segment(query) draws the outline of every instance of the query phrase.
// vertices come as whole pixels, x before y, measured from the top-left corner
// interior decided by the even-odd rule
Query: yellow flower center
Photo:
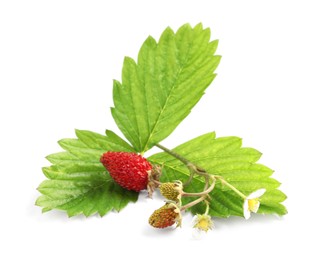
[[[198,216],[197,222],[194,226],[194,228],[199,228],[197,229],[202,230],[206,232],[210,229],[211,229],[213,225],[211,220],[210,217],[209,217],[205,215],[201,215],[203,216]]]
[[[203,219],[201,220],[200,221],[198,224],[198,228],[199,227],[204,230],[208,230],[208,222],[206,220]]]
[[[258,209],[260,204],[259,199],[249,199],[248,202],[248,207],[249,211],[256,213]]]

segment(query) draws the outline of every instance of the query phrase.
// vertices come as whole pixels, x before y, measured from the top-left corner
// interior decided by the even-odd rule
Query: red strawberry
[[[135,153],[123,152],[112,152],[110,151],[105,153],[101,156],[100,161],[105,167],[108,171],[110,175],[118,184],[124,188],[138,192],[142,190],[147,188],[148,182],[148,174],[152,169],[152,165],[143,157]]]

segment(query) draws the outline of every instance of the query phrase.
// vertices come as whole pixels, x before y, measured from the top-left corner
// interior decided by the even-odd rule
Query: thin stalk
[[[190,175],[188,179],[183,185],[186,186],[190,184],[193,178],[195,172],[196,173],[202,176],[206,176],[207,174],[205,170],[199,167],[182,156],[171,150],[165,147],[160,144],[155,144],[155,146],[156,146],[172,156],[179,160],[186,165],[190,172]]]
[[[151,181],[158,185],[161,185],[162,183],[156,180]]]
[[[206,198],[208,194],[209,193],[214,189],[215,183],[215,179],[213,179],[213,183],[211,184],[210,188],[203,192],[199,193],[200,195],[201,193],[201,197],[187,204],[182,207],[181,206],[181,211],[186,210],[186,209],[191,207],[197,204],[206,199]],[[208,202],[206,202],[207,204],[208,206]],[[200,196],[198,195],[197,195],[195,196]],[[192,194],[191,192],[190,194]]]
[[[204,214],[204,215],[208,215],[209,209],[210,207],[208,201],[205,201],[206,205],[206,210]]]
[[[160,144],[156,144],[154,145],[166,152],[179,160],[185,164],[185,165],[192,164],[190,161],[180,155],[169,149],[165,147]]]
[[[219,179],[223,185],[225,185],[228,187],[241,197],[241,198],[246,199],[246,196],[236,188],[225,180],[224,179],[223,177],[217,175],[213,175],[208,173],[203,169],[199,167],[180,155],[173,151],[165,147],[160,144],[156,144],[156,146],[174,157],[179,160],[187,166],[190,172],[190,176],[186,183],[187,186],[191,181],[192,181],[194,173],[204,177],[206,181],[204,190],[208,190],[207,189],[209,181],[209,178],[215,179]],[[190,207],[204,200],[205,199],[204,195],[199,195],[202,193],[198,193],[198,195],[193,196],[201,196],[200,198],[188,204],[183,207],[181,207],[185,209]]]
[[[181,207],[180,211],[181,209],[181,211],[186,210],[186,209],[191,207],[199,203],[204,200],[205,200],[205,196],[203,196],[199,198]]]
[[[191,183],[192,179],[193,181],[194,171],[189,169],[190,173],[188,180],[184,183],[183,182],[183,186],[187,186]]]
[[[182,192],[182,194],[181,195],[186,197],[199,196],[204,196],[208,194],[214,189],[215,183],[215,179],[213,179],[213,181],[210,187],[206,189],[202,192],[196,193],[190,193]]]
[[[241,197],[244,199],[246,199],[246,196],[236,188],[232,185],[226,181],[221,177],[219,176],[214,176],[217,178],[221,181],[222,184],[228,187],[236,193]]]

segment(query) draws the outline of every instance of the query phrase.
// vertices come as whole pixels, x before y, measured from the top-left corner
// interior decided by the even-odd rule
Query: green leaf
[[[222,176],[227,181],[243,193],[247,195],[258,189],[264,188],[268,191],[261,197],[261,204],[258,213],[264,213],[269,214],[274,213],[279,215],[283,215],[287,213],[286,209],[281,203],[286,199],[286,195],[276,188],[280,186],[279,182],[271,177],[273,171],[267,167],[257,163],[262,154],[253,148],[243,148],[241,139],[237,137],[228,137],[216,138],[215,133],[208,133],[185,143],[172,150],[176,152],[198,166],[203,168],[209,173]],[[212,199],[210,203],[210,209],[209,213],[213,216],[223,217],[227,217],[231,215],[243,216],[242,204],[244,200],[236,194],[229,188],[217,182],[215,188],[210,194]],[[177,159],[166,153],[163,152],[153,155],[147,159],[154,163],[160,165],[164,164],[164,173],[162,177],[162,181],[187,180],[189,176],[189,172],[186,166]],[[185,190],[188,192],[199,192],[203,190],[204,184],[203,178],[197,176]],[[194,214],[204,212],[204,203],[200,204],[190,209]],[[185,203],[195,199],[188,198],[183,201]]]
[[[113,93],[114,107],[110,109],[118,126],[137,152],[144,152],[168,136],[190,112],[203,95],[205,90],[213,80],[215,76],[214,72],[220,61],[220,56],[214,56],[219,41],[210,41],[210,29],[203,29],[201,23],[192,28],[189,24],[185,24],[175,33],[168,27],[162,34],[158,43],[152,37],[148,37],[140,49],[137,62],[127,56],[124,60],[122,74],[122,83],[114,81]]]
[[[54,209],[65,210],[69,216],[77,215],[83,213],[86,217],[96,213],[102,216],[113,209],[119,211],[123,208],[130,202],[135,202],[138,197],[138,193],[125,190],[115,183],[99,160],[102,154],[107,151],[121,151],[132,152],[134,149],[114,133],[110,131],[106,131],[106,136],[88,131],[76,130],[77,139],[64,139],[58,142],[66,151],[50,155],[47,158],[53,165],[49,167],[43,167],[43,173],[49,179],[42,182],[38,188],[42,195],[36,200],[36,205],[42,207],[44,212]]]

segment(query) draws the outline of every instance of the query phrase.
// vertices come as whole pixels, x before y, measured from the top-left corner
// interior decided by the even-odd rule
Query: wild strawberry
[[[149,219],[149,224],[154,227],[157,228],[165,228],[174,225],[176,222],[178,227],[179,226],[181,225],[181,218],[180,209],[173,203],[168,203],[156,210],[152,214]]]
[[[182,183],[179,181],[177,181],[173,183],[169,182],[160,184],[160,192],[166,199],[177,202],[181,199],[182,187]]]
[[[114,152],[108,151],[101,156],[100,161],[105,167],[108,171],[111,177],[121,186],[126,189],[131,190],[138,192],[142,190],[147,188],[148,182],[148,176],[151,172],[153,166],[143,157],[135,153],[123,152]]]

